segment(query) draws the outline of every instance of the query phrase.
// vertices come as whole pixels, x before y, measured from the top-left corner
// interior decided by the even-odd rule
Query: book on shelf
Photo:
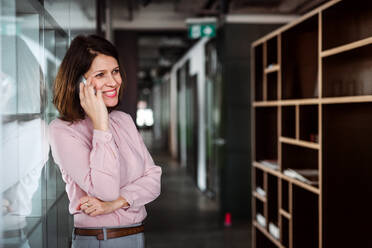
[[[263,227],[266,227],[266,220],[264,216],[259,213],[257,213],[256,218],[258,224]]]
[[[266,197],[266,193],[265,190],[258,186],[257,188],[256,186],[256,190],[257,194],[258,194],[263,197]]]
[[[287,169],[283,171],[284,175],[285,175],[311,185],[318,185],[318,170],[314,169]]]
[[[278,65],[276,64],[269,64],[267,67],[267,69],[271,69],[275,67],[276,66]]]
[[[276,160],[262,160],[258,162],[260,163],[260,164],[271,169],[275,170],[279,170],[279,168],[278,161]]]
[[[269,224],[269,232],[274,238],[279,239],[280,237],[280,231],[278,227],[278,226],[271,222]]]

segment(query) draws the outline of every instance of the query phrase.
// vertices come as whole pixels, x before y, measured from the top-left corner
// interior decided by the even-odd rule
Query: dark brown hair
[[[113,57],[116,59],[119,65],[122,82],[122,86],[120,89],[118,99],[119,97],[118,107],[122,96],[123,86],[126,85],[126,76],[124,71],[120,64],[116,48],[108,41],[100,36],[94,35],[86,36],[80,35],[73,39],[60,66],[54,83],[53,96],[53,103],[59,112],[60,114],[60,119],[71,122],[71,123],[85,118],[85,113],[82,107],[81,108],[78,92],[79,88],[78,86],[79,82],[78,81],[81,75],[85,74],[89,69],[94,59],[98,54],[102,54]],[[116,107],[109,107],[107,111],[112,111]]]

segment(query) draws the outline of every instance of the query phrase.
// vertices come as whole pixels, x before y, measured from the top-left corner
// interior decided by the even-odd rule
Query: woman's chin
[[[115,99],[105,99],[105,102],[104,100],[106,107],[114,107],[118,104],[118,100],[117,98]]]

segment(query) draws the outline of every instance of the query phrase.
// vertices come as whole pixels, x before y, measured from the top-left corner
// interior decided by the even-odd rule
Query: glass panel
[[[45,8],[53,17],[58,24],[66,31],[71,30],[71,36],[73,37],[80,33],[94,33],[96,26],[96,0],[81,0],[77,1],[65,0],[44,0],[44,4]],[[65,11],[69,9],[71,11]]]
[[[44,213],[42,199],[44,199],[41,180],[42,172],[48,158],[49,145],[46,139],[46,126],[41,114],[43,89],[43,51],[40,47],[40,16],[29,1],[21,1],[3,0],[1,11],[1,69],[1,91],[6,97],[2,98],[1,112],[2,116],[2,139],[1,147],[2,153],[7,155],[1,161],[0,170],[3,175],[1,188],[2,198],[3,238],[4,247],[15,247],[28,243],[28,237],[40,221]]]
[[[47,125],[59,115],[52,103],[53,94],[53,85],[58,68],[66,52],[69,41],[69,34],[76,33],[94,33],[95,27],[95,1],[87,0],[78,1],[64,0],[44,0],[44,8],[38,0],[0,0],[0,151],[0,198],[2,209],[0,216],[0,248],[17,247],[56,247],[57,242],[59,247],[67,247],[70,239],[70,233],[72,229],[72,218],[68,212],[68,201],[65,192],[65,186],[58,168],[54,162],[49,150],[49,145],[47,139]]]
[[[70,0],[44,0],[44,6],[47,11],[53,16],[55,20],[64,30],[68,30],[70,27],[69,19],[70,11],[65,11],[70,9]]]

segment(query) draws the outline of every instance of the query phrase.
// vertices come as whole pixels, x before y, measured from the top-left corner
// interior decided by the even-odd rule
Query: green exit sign
[[[203,37],[215,37],[216,35],[216,18],[194,18],[190,19],[187,19],[186,24],[187,22],[188,30],[188,37],[191,39],[197,39]]]

